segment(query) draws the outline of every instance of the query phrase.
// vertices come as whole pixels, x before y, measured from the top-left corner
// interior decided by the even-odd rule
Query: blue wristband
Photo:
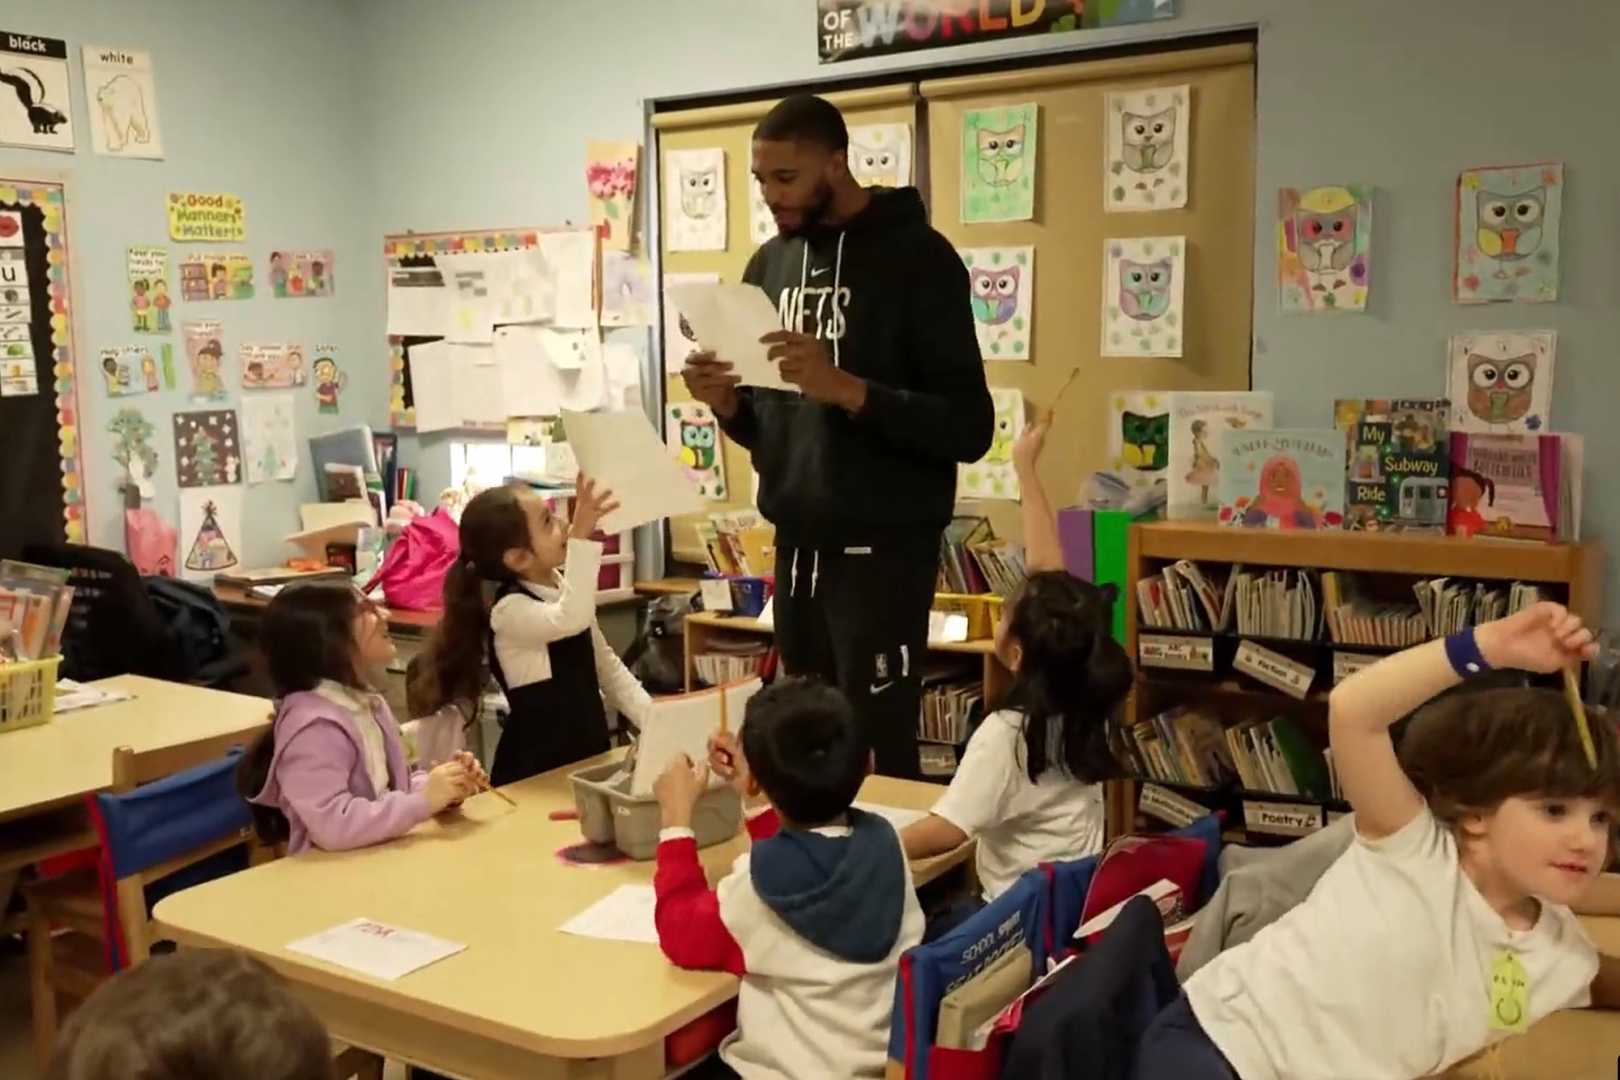
[[[1465,679],[1491,669],[1478,646],[1474,628],[1469,628],[1445,637],[1445,650],[1448,661],[1457,675]]]

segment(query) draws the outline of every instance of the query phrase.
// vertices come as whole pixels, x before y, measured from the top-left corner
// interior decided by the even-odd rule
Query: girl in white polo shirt
[[[970,838],[977,839],[977,870],[983,896],[930,923],[929,937],[937,936],[1010,887],[1023,873],[1043,861],[1078,859],[1101,850],[1106,817],[1100,781],[1118,772],[1108,747],[1107,723],[1125,697],[1133,677],[1128,657],[1111,635],[1112,592],[1065,573],[1055,519],[1035,469],[1051,419],[1049,415],[1027,427],[1012,449],[1021,487],[1028,580],[997,626],[995,649],[1014,677],[1005,701],[974,732],[948,790],[929,815],[903,830],[901,837],[908,856],[915,859],[948,851]]]
[[[1620,752],[1612,719],[1594,710],[1590,720],[1597,764],[1589,762],[1567,703],[1556,690],[1512,688],[1446,696],[1415,715],[1397,753],[1389,732],[1392,724],[1468,676],[1495,666],[1551,673],[1594,653],[1592,633],[1560,604],[1541,603],[1512,616],[1390,656],[1340,684],[1330,700],[1331,748],[1356,820],[1357,840],[1318,882],[1308,899],[1251,940],[1219,956],[1189,980],[1183,997],[1157,1018],[1140,1043],[1136,1075],[1141,1080],[1400,1080],[1437,1073],[1561,1008],[1620,1005],[1620,959],[1599,956],[1569,908],[1592,885],[1607,860],[1620,794]]]

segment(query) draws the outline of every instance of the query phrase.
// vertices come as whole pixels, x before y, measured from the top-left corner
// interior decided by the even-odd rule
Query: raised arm
[[[1020,486],[1021,513],[1025,545],[1025,565],[1029,573],[1064,569],[1064,564],[1055,515],[1039,477],[1038,464],[1052,421],[1052,414],[1048,411],[1038,415],[1027,424],[1012,448],[1013,459]]]
[[[1397,721],[1463,679],[1452,659],[1465,671],[1471,661],[1492,668],[1504,667],[1552,673],[1595,651],[1592,635],[1579,618],[1557,603],[1542,602],[1516,614],[1442,640],[1432,641],[1388,657],[1355,674],[1335,688],[1330,699],[1330,735],[1335,764],[1356,817],[1358,834],[1376,840],[1399,830],[1421,810],[1423,799],[1400,766],[1389,729]]]

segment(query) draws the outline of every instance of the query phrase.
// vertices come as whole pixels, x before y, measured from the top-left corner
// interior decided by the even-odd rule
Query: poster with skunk
[[[75,147],[66,41],[11,31],[0,31],[0,144],[73,153]]]

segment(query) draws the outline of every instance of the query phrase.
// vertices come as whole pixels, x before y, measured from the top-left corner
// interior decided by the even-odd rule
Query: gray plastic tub
[[[656,855],[662,815],[656,798],[629,795],[629,774],[619,776],[623,765],[610,762],[569,774],[583,837],[594,844],[612,844],[632,860],[650,860]],[[728,841],[737,834],[741,821],[741,801],[731,786],[717,786],[702,795],[693,810],[692,826],[699,849]]]

